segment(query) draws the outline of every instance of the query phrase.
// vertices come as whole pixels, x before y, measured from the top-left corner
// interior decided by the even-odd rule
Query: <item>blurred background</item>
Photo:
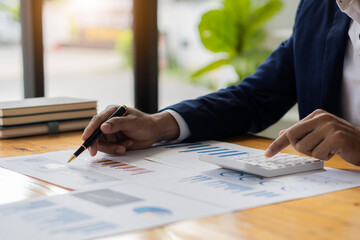
[[[133,21],[133,0],[43,0],[43,33],[45,88],[45,97],[67,96],[97,99],[99,111],[109,104],[124,104],[134,107],[134,84],[132,51],[133,45],[132,25]],[[228,52],[221,50],[217,51],[213,45],[214,41],[207,36],[212,31],[205,14],[214,9],[220,10],[224,8],[224,0],[158,0],[158,56],[159,78],[159,109],[185,99],[194,98],[239,81],[253,70],[256,62],[263,58],[257,54],[255,62],[243,62],[241,53]],[[23,90],[23,70],[20,11],[20,0],[0,0],[0,101],[18,100],[24,98]],[[264,24],[264,41],[259,42],[256,51],[260,48],[270,52],[291,35],[298,0],[282,0],[281,5]],[[276,137],[278,130],[287,127],[298,120],[297,111],[293,109],[278,125],[261,134],[270,137]],[[256,4],[268,1],[252,0]],[[221,30],[226,31],[226,26],[217,27]]]

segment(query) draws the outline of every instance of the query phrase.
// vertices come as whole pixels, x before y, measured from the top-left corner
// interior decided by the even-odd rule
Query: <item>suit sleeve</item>
[[[293,41],[293,35],[288,40],[282,43],[266,60],[262,65],[260,65],[254,74],[244,79],[241,83],[192,100],[187,100],[168,107],[181,115],[188,125],[191,135],[186,141],[197,141],[211,139],[217,139],[242,134],[259,132],[277,121],[296,103],[296,81],[294,72]],[[298,11],[301,7],[301,2]]]

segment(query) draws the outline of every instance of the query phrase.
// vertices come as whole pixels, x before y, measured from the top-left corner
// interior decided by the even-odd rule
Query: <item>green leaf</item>
[[[194,79],[206,73],[207,72],[214,70],[222,66],[230,64],[230,60],[228,59],[222,59],[215,61],[200,69],[196,72],[191,75],[191,78]]]
[[[201,40],[204,46],[209,50],[216,53],[221,52],[228,54],[228,59],[223,59],[212,63],[193,74],[193,78],[197,77],[205,73],[213,70],[223,65],[231,64],[239,76],[240,81],[245,77],[253,73],[256,69],[266,58],[270,54],[269,50],[261,49],[261,45],[266,37],[266,33],[263,28],[266,22],[276,13],[281,9],[282,5],[281,0],[223,0],[223,7],[216,10],[211,10],[204,14],[198,27]]]
[[[254,73],[257,67],[268,57],[271,52],[272,51],[270,51],[266,49],[255,49],[247,51],[246,51],[231,60],[231,64],[234,68],[237,73],[240,77],[240,81],[245,77]]]
[[[272,17],[280,10],[282,6],[282,2],[279,0],[264,0],[260,1],[254,1],[254,3],[252,7],[252,13],[249,17],[249,23],[247,31],[247,34],[250,35],[254,32],[258,30],[260,28]]]
[[[258,46],[262,43],[263,43],[266,38],[266,33],[263,29],[259,29],[257,30],[248,36],[247,37],[244,42],[243,50],[246,51],[254,48],[258,48]]]
[[[224,0],[224,11],[228,14],[232,15],[233,19],[235,20],[237,25],[242,25],[239,27],[244,27],[245,22],[246,23],[250,13],[251,0]]]
[[[204,47],[211,51],[216,53],[221,52],[225,52],[230,54],[234,54],[237,41],[237,34],[238,30],[232,19],[230,15],[226,14],[221,10],[211,10],[203,15],[200,23],[198,29],[200,34],[201,42],[203,43]]]

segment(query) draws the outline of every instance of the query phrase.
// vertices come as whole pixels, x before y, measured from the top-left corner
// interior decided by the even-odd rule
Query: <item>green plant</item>
[[[253,73],[256,69],[266,58],[271,52],[262,46],[266,36],[264,28],[265,23],[281,9],[282,5],[281,0],[224,0],[221,9],[210,10],[203,15],[198,28],[201,40],[205,48],[217,54],[221,55],[221,58],[211,63],[192,74],[192,79],[195,80],[205,73],[212,71],[226,65],[232,65],[238,75],[238,79],[237,83],[247,76]]]
[[[118,37],[116,42],[115,49],[118,52],[123,56],[125,61],[124,64],[125,67],[131,67],[133,64],[133,57],[132,53],[133,49],[132,45],[133,41],[133,34],[131,30],[124,30]]]

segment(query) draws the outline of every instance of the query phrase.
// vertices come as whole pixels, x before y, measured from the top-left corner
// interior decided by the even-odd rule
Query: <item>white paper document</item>
[[[181,178],[156,179],[151,182],[151,186],[156,186],[156,188],[166,191],[179,194],[183,196],[206,203],[210,203],[228,210],[241,210],[284,201],[312,196],[344,189],[359,186],[360,184],[360,174],[330,168],[326,168],[321,170],[271,178],[264,178],[256,176],[224,169],[219,169],[205,172],[198,174],[189,174]]]
[[[123,156],[100,154],[94,158],[85,153],[70,164],[65,164],[73,151],[65,151],[0,159],[0,166],[72,189],[81,190],[69,194],[28,200],[0,206],[0,240],[4,229],[20,228],[25,229],[23,233],[34,234],[36,239],[81,239],[90,238],[152,227],[184,219],[201,217],[230,211],[250,208],[284,201],[312,196],[354,187],[360,186],[360,174],[352,172],[328,168],[278,177],[266,178],[220,168],[215,165],[200,161],[199,154],[217,155],[221,157],[258,153],[263,151],[227,143],[214,141],[207,141],[199,143],[188,143],[161,145],[146,150],[130,151]],[[18,234],[23,234],[14,230],[8,239],[18,239]],[[151,210],[159,211],[160,216],[153,218],[145,218],[149,215],[158,215]],[[136,214],[138,208],[145,212],[144,216]],[[104,206],[101,201],[105,201],[109,206]],[[69,224],[61,225],[69,220]]]
[[[72,162],[67,165],[67,161],[74,151],[65,151],[53,152],[35,155],[30,155],[17,157],[5,158],[0,159],[0,166],[17,172],[31,176],[68,188],[76,190],[85,188],[94,184],[101,185],[108,185],[115,181],[124,180],[146,181],[149,179],[161,178],[173,175],[186,173],[186,171],[167,165],[152,161],[146,160],[146,156],[152,152],[152,150],[144,150],[140,151],[131,151],[123,156],[113,156],[100,153],[93,159],[86,151]]]
[[[194,218],[216,214],[224,212],[224,210],[215,206],[168,193],[147,188],[134,183],[118,183],[114,186],[103,188],[94,188],[81,191],[76,191],[66,194],[48,197],[43,197],[2,205],[0,205],[0,239],[8,240],[15,239],[30,239],[43,240],[56,239],[60,240],[83,239],[88,239],[152,227],[158,226],[185,219]]]

